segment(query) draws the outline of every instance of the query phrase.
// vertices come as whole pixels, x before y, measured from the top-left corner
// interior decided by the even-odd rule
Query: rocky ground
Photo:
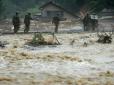
[[[77,33],[69,34],[63,33],[65,34],[56,34],[56,35],[58,39],[61,43],[63,45],[55,46],[43,46],[33,47],[26,45],[27,42],[32,39],[33,35],[34,34],[20,34],[4,35],[0,36],[0,41],[4,41],[8,43],[7,44],[5,48],[0,48],[0,85],[114,85],[114,42],[111,43],[113,44],[102,44],[96,43],[96,42],[98,38],[96,33]],[[45,34],[43,35],[47,37],[45,38],[50,38],[47,36],[51,36],[49,34]],[[76,41],[72,44],[71,42],[72,40]],[[87,46],[83,44],[86,42]]]

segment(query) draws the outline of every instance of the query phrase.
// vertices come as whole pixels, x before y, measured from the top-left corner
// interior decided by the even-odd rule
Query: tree
[[[3,5],[2,0],[0,0],[0,18],[3,10]]]

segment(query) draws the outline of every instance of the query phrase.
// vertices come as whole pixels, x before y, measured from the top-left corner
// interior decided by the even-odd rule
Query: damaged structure
[[[114,20],[114,10],[113,9],[105,8],[100,12],[98,13],[99,19],[99,26],[98,30],[101,31],[105,31],[110,32],[114,31],[114,27],[113,29],[114,23],[113,24]]]
[[[67,10],[61,6],[51,1],[50,1],[46,3],[40,7],[41,13],[40,15],[35,15],[37,19],[38,17],[39,20],[48,21],[52,20],[53,17],[58,16],[61,20],[65,21],[64,20],[72,21],[80,19],[78,16],[71,12]]]
[[[114,21],[114,10],[112,9],[108,9],[106,8],[104,9],[98,14],[101,20],[102,19],[113,19]]]

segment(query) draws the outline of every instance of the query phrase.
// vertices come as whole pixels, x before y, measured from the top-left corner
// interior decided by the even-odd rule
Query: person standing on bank
[[[20,27],[20,22],[19,13],[17,11],[16,13],[13,17],[12,22],[14,26],[14,33],[17,33]]]
[[[84,17],[83,22],[84,27],[84,31],[88,31],[89,30],[89,26],[91,21],[90,15],[87,13],[88,14]]]
[[[58,16],[54,16],[56,17],[53,17],[52,24],[56,25],[55,26],[55,33],[58,33],[58,28],[60,20]]]
[[[29,14],[25,15],[24,22],[25,26],[24,33],[28,33],[30,28],[31,15],[31,13],[27,13]]]

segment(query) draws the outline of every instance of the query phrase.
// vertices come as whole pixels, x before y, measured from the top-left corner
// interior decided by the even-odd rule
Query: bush
[[[45,42],[43,37],[41,33],[36,33],[38,34],[34,34],[34,36],[31,42],[29,42],[33,45],[40,45],[44,43]]]

